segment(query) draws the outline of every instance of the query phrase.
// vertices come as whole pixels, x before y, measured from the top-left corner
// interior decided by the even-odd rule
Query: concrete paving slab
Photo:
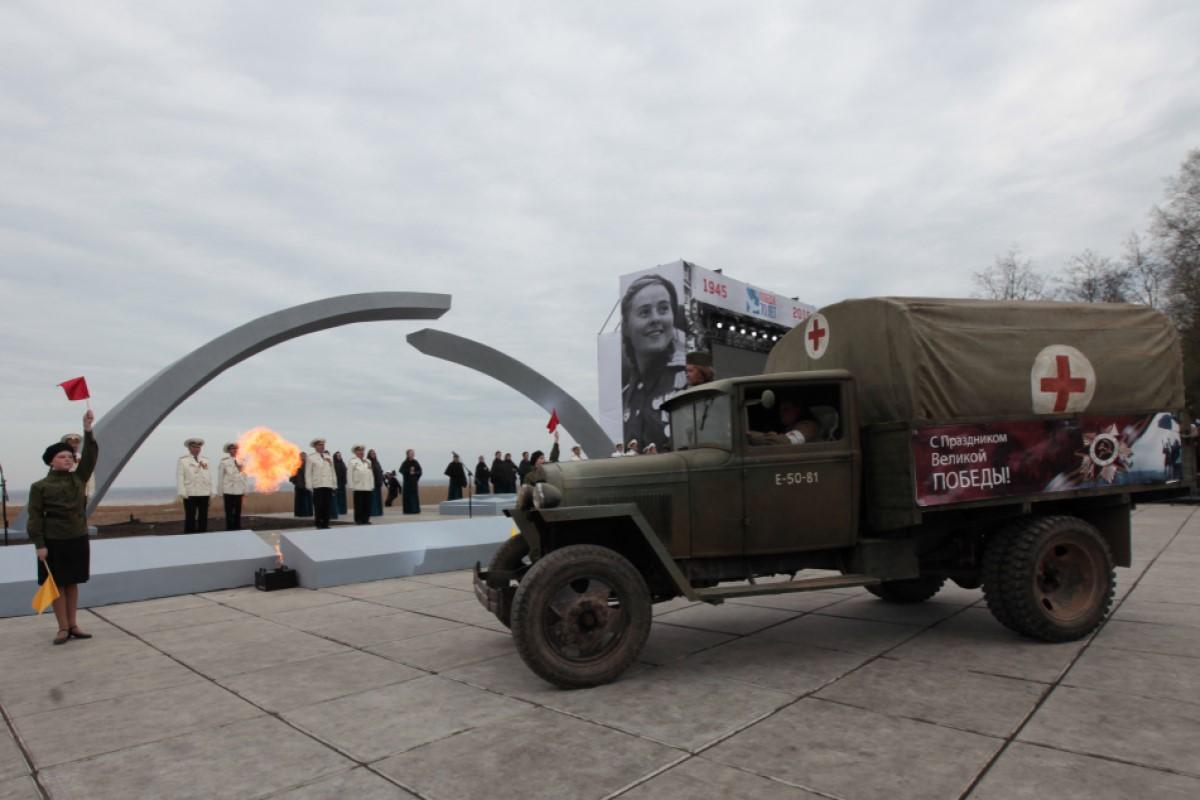
[[[1153,798],[1157,800],[1194,800],[1200,796],[1200,780],[1189,777],[1088,756],[1079,755],[1027,744],[1015,743],[1006,750],[971,794],[971,800],[1042,800],[1049,795],[1062,800],[1127,800],[1131,798]]]
[[[818,800],[822,796],[766,778],[710,761],[700,756],[695,756],[651,779],[621,796],[622,800],[725,800],[730,797],[742,800]]]
[[[440,631],[463,627],[464,623],[427,615],[387,608],[389,614],[311,627],[311,634],[343,643],[356,648],[361,648]]]
[[[935,800],[959,797],[1002,744],[1001,740],[921,722],[855,709],[816,699],[804,699],[722,743],[705,754],[711,760],[780,779],[826,795],[857,800]]]
[[[511,635],[472,626],[462,626],[452,629],[370,646],[368,651],[392,660],[432,672],[441,672],[496,657],[513,653],[515,648]]]
[[[541,679],[526,666],[518,654],[513,653],[440,673],[441,677],[506,696],[541,705],[545,705],[558,695],[564,692]],[[617,682],[624,683],[640,672],[650,668],[636,663]]]
[[[639,657],[640,661],[651,664],[662,665],[681,660],[694,653],[734,639],[732,635],[670,625],[653,624],[647,641]]]
[[[211,607],[214,602],[194,593],[174,596],[133,602],[106,605],[102,607],[106,618],[115,621],[120,621],[132,617],[202,607]]]
[[[144,647],[138,652],[118,659],[92,660],[64,669],[59,665],[41,672],[35,680],[28,676],[16,681],[7,681],[0,688],[0,702],[11,716],[15,718],[191,683],[196,679],[195,673],[166,656]]]
[[[699,654],[689,659],[680,667],[699,675],[737,681],[783,692],[795,696],[815,690],[841,677],[869,659],[871,655],[827,649],[807,644],[773,640],[755,636],[737,640]]]
[[[1173,700],[1200,705],[1200,660],[1193,658],[1110,648],[1091,647],[1085,652],[1063,679],[1063,685],[1073,686],[1122,694]]]
[[[464,569],[449,572],[414,575],[411,579],[416,582],[447,588],[452,588],[467,592],[473,592],[473,569]]]
[[[530,710],[529,704],[434,676],[429,676],[332,700],[284,713],[284,717],[321,740],[363,761],[373,761],[492,722],[516,716]]]
[[[253,614],[262,615],[341,602],[344,598],[328,593],[302,588],[297,588],[267,592],[251,588],[246,590],[217,594],[205,594],[204,597]]]
[[[424,609],[421,613],[430,616],[451,620],[508,634],[509,630],[490,612],[484,608],[480,604],[474,597],[451,603],[443,604]]]
[[[211,727],[260,715],[262,711],[197,675],[190,683],[164,689],[128,695],[15,719],[14,724],[37,766],[43,768],[155,741],[194,730]]]
[[[351,768],[352,762],[278,720],[265,716],[221,727],[212,728],[50,768],[40,775],[54,800],[96,800],[100,798],[170,798],[174,800],[239,800],[264,796]]]
[[[29,774],[29,768],[21,751],[7,725],[0,724],[0,781]]]
[[[649,668],[616,683],[579,691],[562,691],[542,699],[543,705],[681,749],[695,751],[783,706],[794,698],[790,694],[747,684],[695,674],[685,663],[659,668]]]
[[[358,768],[353,770],[318,780],[305,786],[293,789],[271,796],[271,800],[341,800],[346,797],[355,800],[417,800],[417,796],[412,794],[365,768]]]
[[[663,614],[655,618],[657,623],[675,625],[735,635],[746,635],[796,618],[799,613],[790,611],[746,605],[724,604],[717,606],[702,603],[697,605]]]
[[[153,632],[145,635],[147,641],[196,670],[210,677],[219,678],[346,650],[343,645],[258,618],[196,626],[192,628]]]
[[[273,711],[283,711],[306,706],[343,696],[421,677],[427,673],[397,663],[391,660],[358,651],[346,651],[237,675],[220,680],[221,684],[260,707]]]
[[[308,631],[395,613],[393,608],[359,600],[345,599],[339,602],[283,611],[263,615],[270,621],[300,630]]]
[[[848,600],[851,596],[832,592],[818,591],[768,595],[763,595],[740,598],[728,601],[727,605],[746,605],[798,612],[809,612],[828,607]]]
[[[931,601],[911,604],[898,604],[886,602],[870,594],[858,597],[848,598],[841,602],[813,611],[817,614],[828,616],[852,618],[909,625],[927,626],[960,612],[963,609],[961,605]]]
[[[1194,585],[1190,587],[1174,585],[1167,585],[1142,583],[1127,596],[1140,602],[1151,602],[1185,604],[1195,607],[1200,605],[1200,588]]]
[[[682,753],[667,747],[543,709],[534,709],[518,716],[472,730],[375,763],[377,770],[432,800],[491,800],[500,787],[511,787],[524,800],[589,800],[606,796],[641,777],[681,757]]]
[[[178,629],[220,622],[227,622],[253,618],[248,614],[240,610],[205,600],[204,605],[151,613],[140,614],[114,619],[109,616],[108,607],[97,609],[97,613],[113,622],[131,633],[140,635],[156,631]]]
[[[972,608],[927,630],[889,653],[895,658],[933,663],[946,667],[1051,683],[1060,676],[1083,646],[1085,642],[1049,643],[1024,638],[1001,626],[986,609]]]
[[[439,605],[461,602],[463,600],[472,598],[474,594],[458,590],[440,587],[427,586],[416,590],[408,590],[393,594],[373,596],[369,601],[399,609],[417,611],[434,608]]]
[[[19,777],[6,780],[0,780],[0,800],[42,800],[42,794],[31,777]]]
[[[1087,754],[1119,759],[1143,765],[1160,767],[1200,777],[1200,705],[1189,704],[1068,687],[1058,687],[1050,696],[1018,736],[1019,740]]]
[[[864,666],[818,692],[817,697],[880,713],[914,719],[992,736],[1007,737],[1013,733],[1047,690],[1046,685],[1010,678],[962,672],[930,664],[895,660],[884,657]]]
[[[354,598],[364,598],[426,588],[430,585],[411,578],[395,578],[348,584],[317,590],[322,593],[341,595]]]
[[[855,619],[841,618],[812,614],[785,623],[765,631],[760,635],[764,638],[851,652],[858,652],[874,655],[889,649],[914,636],[921,628],[914,626]]]
[[[652,615],[657,616],[684,608],[701,605],[700,603],[687,600],[687,598],[680,596],[667,601],[657,603],[652,606]]]
[[[1200,658],[1200,628],[1180,625],[1165,625],[1154,623],[1130,622],[1114,619],[1106,623],[1095,639],[1095,646],[1102,648],[1114,648]],[[1195,612],[1200,615],[1200,608]]]
[[[951,581],[947,581],[932,600],[936,602],[964,606],[976,605],[984,602],[983,589],[964,589]],[[864,595],[868,596],[865,590],[862,590]]]
[[[1195,608],[1182,604],[1140,602],[1129,599],[1122,603],[1112,615],[1111,620],[1127,622],[1144,622],[1200,628],[1200,613]]]

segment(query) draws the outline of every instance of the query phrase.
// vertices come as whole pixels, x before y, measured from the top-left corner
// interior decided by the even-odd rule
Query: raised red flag
[[[559,418],[556,409],[553,409],[547,425],[547,428],[550,433],[554,433],[559,424]]]
[[[63,382],[57,385],[62,387],[70,401],[86,400],[90,398],[89,390],[84,376],[80,376]]]

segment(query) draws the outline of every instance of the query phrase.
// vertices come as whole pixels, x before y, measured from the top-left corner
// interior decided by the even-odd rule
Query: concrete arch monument
[[[229,331],[169,365],[133,391],[96,423],[95,436],[102,444],[95,473],[96,489],[88,504],[87,513],[91,514],[124,466],[149,435],[173,409],[225,370],[270,347],[306,334],[354,323],[387,320],[438,319],[451,308],[451,296],[446,294],[411,292],[373,292],[337,296],[295,306],[263,316]],[[24,532],[27,517],[24,509],[13,527]]]
[[[495,349],[476,341],[444,332],[427,328],[409,334],[406,338],[409,344],[424,354],[463,365],[483,373],[511,387],[542,407],[548,414],[556,410],[562,426],[569,431],[589,458],[601,458],[610,456],[612,443],[597,421],[581,404],[565,391],[533,369]]]

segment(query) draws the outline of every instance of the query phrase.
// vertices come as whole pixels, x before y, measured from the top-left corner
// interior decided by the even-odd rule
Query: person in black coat
[[[495,451],[494,458],[491,465],[490,471],[493,490],[496,494],[501,494],[505,492],[504,474],[504,466],[501,451]]]
[[[299,466],[296,473],[288,479],[294,486],[294,517],[309,517],[314,515],[311,492],[306,485],[305,470],[305,463],[306,457],[305,453],[301,452]]]
[[[516,493],[517,487],[518,469],[517,465],[513,462],[511,453],[505,453],[504,465],[505,479],[505,493]]]
[[[406,458],[399,468],[403,482],[403,514],[420,514],[419,480],[423,472],[419,463],[415,458],[415,451],[410,449],[406,451]]]
[[[475,474],[475,493],[481,495],[490,493],[489,483],[491,476],[491,472],[485,461],[484,455],[480,455]]]
[[[391,507],[395,499],[399,496],[401,487],[399,482],[394,472],[389,471],[385,474],[384,478],[387,489],[387,494],[384,503],[385,507]]]
[[[337,514],[344,515],[347,513],[347,499],[346,492],[348,480],[347,466],[339,450],[333,454],[335,472],[337,485],[335,497],[335,506]]]
[[[465,467],[461,462],[458,453],[452,453],[452,460],[447,466],[443,474],[449,478],[449,483],[448,500],[454,500],[461,499],[463,495],[463,491],[468,484]]]
[[[371,511],[370,516],[383,516],[382,490],[384,486],[384,472],[374,449],[369,449],[367,455],[367,460],[370,462],[373,476],[374,486],[371,497]]]
[[[521,453],[523,454],[517,468],[517,476],[519,484],[523,484],[526,476],[534,467],[530,459],[528,450]],[[513,486],[513,492],[517,488]]]

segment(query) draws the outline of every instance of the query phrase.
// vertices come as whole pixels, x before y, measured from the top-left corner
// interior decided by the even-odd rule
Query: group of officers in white
[[[177,495],[183,499],[185,514],[185,533],[206,532],[210,498],[215,493],[208,459],[200,454],[205,441],[193,436],[183,442],[189,453],[178,460],[176,476]],[[332,502],[338,483],[333,456],[325,449],[325,438],[315,438],[309,443],[313,450],[305,455],[304,465],[305,486],[312,492],[316,528],[329,528]],[[243,460],[238,459],[238,444],[228,441],[223,448],[224,454],[218,463],[215,494],[224,498],[225,530],[241,529],[242,500],[248,489]],[[352,451],[354,455],[347,463],[347,485],[353,493],[354,520],[356,524],[369,524],[370,504],[375,482],[372,463],[365,457],[365,445],[354,445]]]

